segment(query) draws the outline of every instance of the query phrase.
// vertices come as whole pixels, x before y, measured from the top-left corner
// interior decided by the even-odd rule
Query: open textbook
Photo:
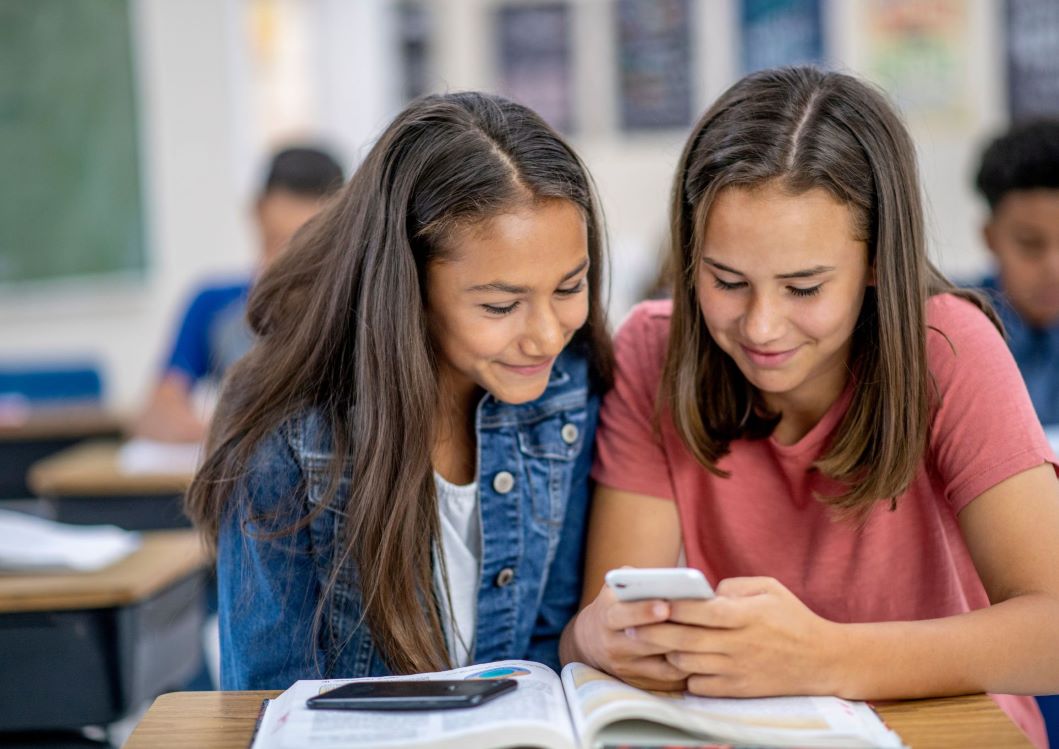
[[[299,681],[266,706],[251,749],[324,749],[420,747],[434,749],[500,749],[504,747],[539,747],[543,749],[586,749],[629,746],[701,746],[713,744],[753,747],[859,747],[902,748],[900,738],[888,729],[867,704],[830,697],[794,697],[751,699],[712,699],[677,693],[656,693],[634,688],[584,664],[574,663],[564,667],[561,678],[542,664],[525,661],[501,661],[404,679],[517,679],[519,688],[480,706],[466,709],[426,711],[360,711],[312,710],[305,707],[307,698],[352,680]]]

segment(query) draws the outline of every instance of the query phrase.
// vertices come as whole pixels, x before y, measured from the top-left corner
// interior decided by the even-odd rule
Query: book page
[[[900,738],[887,729],[867,705],[831,697],[787,697],[744,699],[703,698],[684,693],[649,692],[628,685],[602,672],[575,662],[563,669],[562,678],[575,728],[586,749],[604,744],[622,743],[621,730],[623,721],[637,721],[630,725],[641,738],[647,729],[643,721],[679,729],[692,738],[710,738],[734,743],[783,747],[802,746],[825,747],[901,747]],[[659,733],[671,739],[672,731]]]
[[[436,673],[376,679],[347,679],[298,681],[268,706],[251,749],[325,749],[419,747],[466,749],[493,747],[536,746],[548,749],[575,749],[576,744],[560,680],[551,669],[538,663],[523,661],[501,661]],[[414,711],[315,710],[305,707],[308,698],[353,681],[410,680],[461,680],[513,678],[519,683],[515,690],[473,708]]]

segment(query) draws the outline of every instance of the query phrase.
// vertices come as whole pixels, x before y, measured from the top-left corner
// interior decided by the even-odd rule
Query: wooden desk
[[[247,749],[261,701],[279,694],[275,691],[242,692],[180,692],[163,695],[156,700],[126,743],[123,749]],[[1027,739],[990,698],[983,695],[902,702],[879,706],[878,711],[889,727],[896,731],[907,745],[916,749],[1033,749]]]
[[[0,746],[5,732],[58,730],[111,723],[163,692],[183,687],[201,668],[200,632],[204,620],[207,556],[196,532],[188,531],[145,533],[141,549],[98,573],[30,574],[0,575],[0,660],[3,676],[0,683]]]
[[[144,534],[142,547],[134,553],[105,569],[88,573],[34,573],[0,575],[0,614],[29,611],[52,611],[120,607],[145,599],[208,565],[208,558],[199,535],[192,531],[161,531]]]
[[[122,419],[98,406],[83,405],[42,407],[30,410],[25,417],[14,421],[0,420],[0,499],[22,499],[31,496],[26,481],[26,475],[31,465],[86,438],[118,438],[123,430]]]
[[[131,474],[120,471],[118,456],[121,444],[118,440],[91,440],[71,447],[34,464],[29,471],[28,483],[33,492],[49,504],[52,516],[58,521],[83,524],[113,523],[125,528],[139,530],[190,526],[182,508],[183,496],[191,482],[192,474],[178,471],[169,473]]]

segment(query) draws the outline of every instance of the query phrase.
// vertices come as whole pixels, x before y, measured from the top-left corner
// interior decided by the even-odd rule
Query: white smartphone
[[[610,570],[605,577],[606,582],[620,601],[634,601],[652,599],[676,600],[681,599],[711,599],[715,594],[710,584],[699,570],[688,568],[622,568]]]

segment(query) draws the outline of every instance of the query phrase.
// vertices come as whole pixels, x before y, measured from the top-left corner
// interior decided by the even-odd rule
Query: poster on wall
[[[1045,115],[1059,116],[1059,3],[1054,0],[1008,0],[1006,7],[1006,19],[1007,73],[1010,113],[1013,120]]]
[[[669,128],[684,128],[690,123],[692,110],[692,62],[690,0],[618,0],[615,9],[616,14],[621,126],[626,130]]]
[[[970,119],[970,75],[968,55],[970,49],[968,3],[963,0],[869,0],[866,7],[864,36],[868,52],[867,72],[897,103],[907,117],[954,129],[966,129]]]
[[[498,7],[496,16],[500,90],[505,95],[532,108],[554,127],[567,133],[574,128],[571,97],[570,10],[565,3],[506,5]]]
[[[741,65],[743,74],[762,69],[790,65],[805,64],[823,65],[824,61],[824,36],[822,19],[821,0],[742,0],[740,18]]]

